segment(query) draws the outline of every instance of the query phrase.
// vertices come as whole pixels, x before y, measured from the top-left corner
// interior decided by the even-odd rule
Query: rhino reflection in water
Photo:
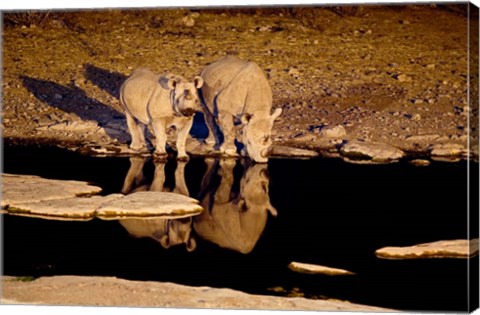
[[[192,235],[192,217],[177,219],[160,219],[156,218],[144,219],[127,219],[119,220],[120,224],[134,237],[149,237],[159,242],[165,248],[176,245],[185,244],[188,251],[193,251],[196,247],[196,242]],[[127,194],[139,191],[170,191],[165,185],[166,178],[165,171],[165,162],[156,161],[153,181],[149,185],[146,181],[143,171],[147,158],[135,157],[129,159],[131,164],[124,182],[122,193]],[[175,187],[172,192],[184,195],[189,196],[189,192],[185,182],[184,171],[187,163],[179,161],[175,173]]]
[[[200,201],[205,210],[199,215],[194,218],[194,229],[197,234],[204,239],[217,244],[221,247],[231,249],[246,254],[252,251],[265,228],[269,212],[274,216],[278,215],[276,209],[271,205],[268,191],[269,183],[266,164],[244,165],[244,172],[240,184],[240,188],[237,197],[233,191],[235,159],[216,160],[206,159],[208,168],[201,187],[206,189],[206,193],[200,195]],[[221,178],[219,186],[215,189],[206,188],[212,184],[216,168]]]

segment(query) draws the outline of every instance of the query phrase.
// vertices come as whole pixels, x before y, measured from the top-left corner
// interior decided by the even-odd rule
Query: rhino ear
[[[163,89],[171,90],[175,88],[178,82],[178,81],[176,78],[172,77],[161,77],[159,81],[159,82]]]
[[[168,89],[171,90],[175,89],[176,85],[177,87],[178,81],[176,78],[170,78],[167,83]]]
[[[168,249],[170,246],[169,239],[168,235],[163,235],[160,239],[159,241],[163,248]]]
[[[194,79],[194,84],[195,88],[199,89],[203,86],[204,82],[203,78],[199,77],[201,76],[196,76]]]
[[[273,121],[281,115],[282,111],[282,109],[281,108],[277,108],[271,116],[272,121]]]

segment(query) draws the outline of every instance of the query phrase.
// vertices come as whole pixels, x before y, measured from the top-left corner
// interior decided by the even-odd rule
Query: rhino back
[[[213,110],[213,101],[216,95],[220,93],[231,80],[237,75],[240,70],[249,63],[234,56],[227,56],[205,67],[200,74],[204,81],[203,85],[201,89],[202,96],[209,110]]]
[[[215,97],[226,99],[235,99],[245,101],[241,104],[241,108],[223,108],[224,111],[228,111],[235,115],[241,112],[253,113],[254,111],[261,110],[269,113],[271,108],[272,100],[272,95],[271,88],[262,70],[256,63],[245,61],[233,56],[227,56],[215,62],[204,68],[201,75],[204,80],[204,84],[202,88],[202,96],[209,110],[213,112],[213,102]],[[219,107],[223,106],[219,103]]]
[[[168,92],[162,88],[159,82],[161,76],[155,74],[146,69],[137,69],[125,82],[121,88],[121,98],[125,108],[128,112],[140,121],[147,124],[150,120],[151,113],[149,107],[153,107],[157,108],[162,106],[160,105],[165,102],[169,102],[168,96]]]

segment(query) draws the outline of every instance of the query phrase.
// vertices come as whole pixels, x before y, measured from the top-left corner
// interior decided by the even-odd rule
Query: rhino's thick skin
[[[141,151],[146,149],[145,136],[145,126],[150,125],[153,129],[155,140],[155,155],[166,155],[166,129],[171,126],[175,126],[178,131],[177,141],[178,159],[188,159],[185,149],[185,143],[193,122],[193,116],[195,112],[201,109],[197,90],[204,84],[202,78],[197,76],[192,83],[179,76],[170,74],[164,75],[158,75],[145,68],[140,68],[135,70],[129,78],[122,85],[120,91],[120,100],[125,110],[128,126],[132,139],[130,149]]]
[[[209,132],[208,142],[215,142],[217,148],[227,155],[236,155],[234,122],[240,120],[243,126],[242,133],[242,140],[245,150],[244,154],[257,162],[267,162],[270,148],[272,143],[271,138],[271,130],[275,119],[281,114],[282,110],[279,108],[271,115],[272,103],[272,90],[262,69],[255,63],[242,60],[234,56],[227,56],[203,68],[201,73],[204,83],[201,90],[203,108]],[[217,127],[223,134],[223,144],[218,132]]]

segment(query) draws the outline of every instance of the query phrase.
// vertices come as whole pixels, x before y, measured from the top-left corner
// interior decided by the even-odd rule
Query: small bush
[[[41,11],[26,11],[22,12],[3,13],[3,22],[5,27],[20,27],[25,26],[30,27],[33,25],[40,27],[50,26],[56,22],[64,23],[67,16],[67,14],[63,12]]]

